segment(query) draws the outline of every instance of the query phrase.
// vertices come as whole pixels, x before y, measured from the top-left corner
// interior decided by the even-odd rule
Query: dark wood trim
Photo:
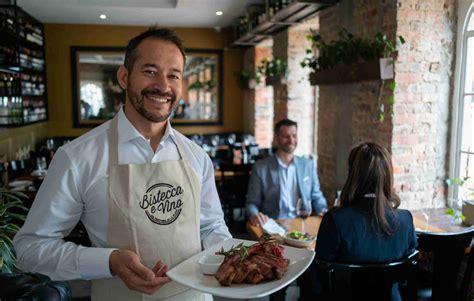
[[[92,128],[98,126],[105,121],[100,121],[96,122],[92,121],[88,122],[80,122],[80,112],[78,98],[79,91],[77,85],[78,76],[77,61],[77,52],[98,52],[102,51],[125,52],[125,47],[111,47],[89,46],[70,46],[70,53],[71,75],[71,85],[73,117],[73,128]],[[207,121],[195,120],[171,120],[172,126],[208,126],[223,125],[224,103],[224,92],[223,73],[224,53],[222,49],[201,49],[187,48],[184,52],[192,54],[217,54],[218,58],[218,71],[219,75],[218,80],[219,93],[218,98],[218,119],[206,122]]]

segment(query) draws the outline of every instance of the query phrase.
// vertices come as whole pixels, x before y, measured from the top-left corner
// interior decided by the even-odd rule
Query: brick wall
[[[398,60],[395,67],[397,88],[395,92],[396,103],[393,124],[393,144],[392,149],[396,171],[395,180],[402,199],[407,202],[408,208],[431,207],[438,207],[446,204],[446,194],[444,181],[447,177],[447,161],[449,120],[452,71],[454,67],[454,55],[456,16],[455,0],[438,0],[408,1],[399,1],[397,16],[397,34],[405,37],[407,43],[399,52]]]
[[[254,89],[248,89],[244,91],[244,132],[253,134],[256,138],[256,141],[261,148],[270,148],[273,137],[273,89],[272,89],[261,84]],[[266,41],[254,47],[247,48],[244,53],[244,68],[248,70],[255,70],[263,58],[271,58],[272,54],[271,41]]]
[[[301,68],[300,63],[305,58],[306,49],[310,48],[311,44],[306,38],[310,33],[310,28],[317,28],[317,24],[315,18],[299,25],[293,26],[286,30],[274,36],[273,51],[273,56],[287,61],[290,72],[287,77],[287,84],[274,86],[274,121],[275,123],[284,118],[288,118],[298,122],[298,145],[296,153],[302,155],[314,153],[314,138],[315,124],[314,119],[315,105],[314,88],[310,84],[308,80],[309,70]]]
[[[428,201],[437,206],[445,203],[445,195],[443,181],[446,176],[446,155],[448,135],[449,97],[450,93],[449,88],[453,60],[454,0],[397,1],[393,0],[378,1],[374,0],[349,0],[320,14],[320,32],[324,39],[330,40],[335,38],[339,29],[343,26],[355,34],[372,37],[378,31],[383,31],[392,39],[402,34],[408,42],[399,49],[398,60],[395,67],[395,96],[394,117],[390,116],[388,98],[390,94],[388,80],[382,90],[382,101],[386,111],[384,123],[376,122],[378,108],[377,104],[381,81],[369,81],[350,84],[321,86],[319,91],[318,138],[318,162],[322,188],[325,195],[333,195],[336,190],[341,189],[346,177],[348,152],[356,144],[363,141],[375,141],[387,147],[393,154],[396,188],[402,199],[402,208],[417,208]]]

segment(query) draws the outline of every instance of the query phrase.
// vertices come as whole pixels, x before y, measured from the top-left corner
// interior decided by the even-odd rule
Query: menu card
[[[286,233],[286,229],[284,228],[280,225],[273,219],[270,218],[262,227],[264,231],[265,232],[272,235],[274,234],[278,234],[282,236]]]

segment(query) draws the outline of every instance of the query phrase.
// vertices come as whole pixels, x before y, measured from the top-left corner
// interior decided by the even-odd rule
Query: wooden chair
[[[392,290],[396,290],[398,285],[402,288],[401,291],[404,300],[416,300],[416,278],[415,280],[418,251],[415,251],[407,257],[397,261],[386,263],[379,263],[357,264],[334,262],[329,262],[317,259],[315,261],[317,274],[322,286],[322,294],[318,300],[392,300]]]
[[[474,226],[465,231],[456,233],[429,233],[421,232],[417,233],[418,238],[419,250],[425,252],[432,252],[433,260],[431,280],[428,286],[424,285],[420,285],[418,289],[418,300],[466,300],[469,285],[473,270],[473,262],[472,247],[468,262],[463,272],[461,268],[463,259],[465,258],[465,250],[471,245],[474,234]],[[457,280],[462,273],[461,281]]]

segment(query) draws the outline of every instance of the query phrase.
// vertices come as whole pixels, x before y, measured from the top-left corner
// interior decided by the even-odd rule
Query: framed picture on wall
[[[119,86],[116,76],[116,72],[119,66],[123,64],[124,58],[124,48],[110,47],[71,46],[71,66],[73,121],[74,127],[94,127],[112,118],[125,102],[125,91]],[[175,110],[171,113],[171,121],[173,125],[217,125],[222,124],[223,105],[223,59],[221,50],[197,49],[186,49],[186,63],[182,81],[183,88],[181,98],[177,102]]]

